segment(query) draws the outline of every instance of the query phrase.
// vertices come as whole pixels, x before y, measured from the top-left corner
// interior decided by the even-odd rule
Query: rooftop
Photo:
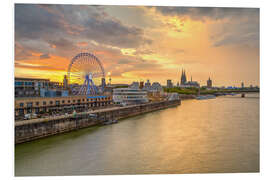
[[[34,78],[29,78],[19,77],[15,77],[15,82],[16,80],[27,81],[51,81],[48,79]]]

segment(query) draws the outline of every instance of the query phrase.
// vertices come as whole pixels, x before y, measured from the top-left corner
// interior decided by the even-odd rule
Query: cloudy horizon
[[[206,80],[211,77],[214,86],[239,86],[243,82],[247,85],[259,85],[259,8],[232,8],[196,7],[114,6],[63,5],[15,4],[15,77],[24,77],[49,78],[55,81],[62,81],[63,76],[66,72],[71,59],[77,54],[86,49],[97,56],[101,61],[107,74],[111,74],[112,83],[129,83],[136,81],[149,79],[153,82],[157,81],[165,85],[167,79],[171,79],[175,84],[180,80],[181,70],[185,68],[189,81],[191,77],[202,85],[206,85]]]

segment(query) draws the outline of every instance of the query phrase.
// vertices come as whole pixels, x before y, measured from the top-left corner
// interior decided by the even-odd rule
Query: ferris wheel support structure
[[[104,78],[105,78],[105,72],[103,67],[100,61],[97,57],[90,53],[79,53],[72,59],[70,65],[69,63],[68,72],[68,77],[69,83],[73,84],[77,84],[78,82],[78,87],[74,88],[72,88],[72,91],[74,95],[96,95],[101,93],[104,89],[102,82],[100,86],[96,85]]]

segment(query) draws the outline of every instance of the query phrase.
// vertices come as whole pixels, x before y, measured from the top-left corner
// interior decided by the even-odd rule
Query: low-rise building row
[[[112,103],[112,98],[109,96],[103,96],[92,98],[90,98],[86,96],[69,96],[65,97],[31,97],[15,98],[15,118],[18,117],[22,117],[26,114],[41,114],[45,113],[62,112],[69,112],[75,110],[82,110],[101,107],[111,105]]]

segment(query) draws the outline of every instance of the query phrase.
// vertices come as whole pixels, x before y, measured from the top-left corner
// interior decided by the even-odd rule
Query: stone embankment
[[[167,101],[153,102],[145,104],[127,106],[123,107],[114,107],[85,112],[74,114],[64,115],[51,117],[20,121],[15,121],[15,144],[21,143],[45,137],[62,133],[72,131],[78,129],[89,127],[94,125],[98,125],[110,120],[117,120],[149,112],[167,108],[169,107],[176,106],[181,104],[181,100],[175,100],[171,101]]]

